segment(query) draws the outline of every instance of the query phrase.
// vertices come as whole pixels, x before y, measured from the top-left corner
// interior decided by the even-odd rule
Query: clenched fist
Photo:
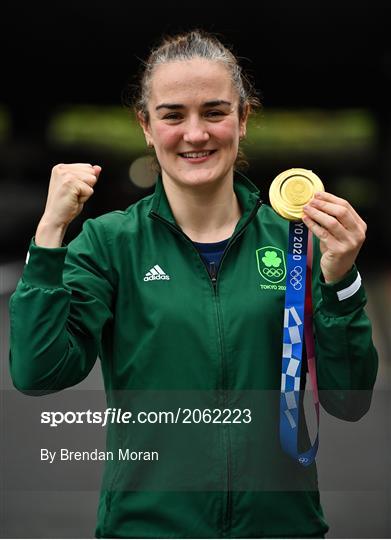
[[[93,188],[98,179],[101,170],[101,166],[82,163],[75,163],[73,164],[59,164],[53,167],[49,185],[48,195],[44,212],[36,232],[35,239],[36,244],[43,247],[57,247],[61,246],[64,235],[69,224],[80,214],[86,201],[90,198],[94,191]]]

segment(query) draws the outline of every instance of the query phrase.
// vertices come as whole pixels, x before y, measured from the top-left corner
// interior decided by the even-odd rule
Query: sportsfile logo
[[[165,280],[170,280],[170,276],[166,274],[162,268],[158,265],[154,265],[146,274],[144,278],[144,281]]]

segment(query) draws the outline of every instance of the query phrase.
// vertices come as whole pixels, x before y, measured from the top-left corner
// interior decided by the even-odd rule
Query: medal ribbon
[[[308,466],[314,461],[318,447],[319,419],[319,401],[316,376],[314,339],[312,328],[312,297],[311,293],[312,281],[312,241],[308,242],[308,228],[301,222],[291,221],[289,225],[289,240],[287,262],[287,273],[284,315],[281,386],[280,401],[280,439],[283,450],[304,466]],[[308,365],[317,420],[317,432],[314,444],[305,452],[299,454],[298,447],[299,405],[303,344],[305,338]],[[307,261],[307,247],[309,256]]]

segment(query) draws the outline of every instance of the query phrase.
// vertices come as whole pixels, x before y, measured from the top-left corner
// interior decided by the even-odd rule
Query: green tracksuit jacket
[[[107,444],[111,449],[120,446],[153,450],[158,441],[162,446],[162,458],[145,466],[135,462],[106,462],[98,514],[97,537],[312,537],[324,535],[328,530],[319,501],[315,464],[303,468],[281,450],[279,440],[279,404],[284,296],[284,282],[266,278],[261,265],[266,252],[286,253],[288,224],[259,199],[259,191],[245,176],[236,174],[234,185],[243,213],[227,246],[214,283],[190,239],[176,225],[160,178],[154,193],[123,211],[113,212],[85,222],[82,233],[67,247],[46,250],[31,243],[28,261],[10,304],[11,328],[11,374],[16,389],[29,394],[43,394],[58,391],[83,381],[100,355],[108,405],[129,410],[150,391],[156,391],[156,411],[168,396],[203,407],[237,408],[252,405],[253,421],[249,424],[218,423],[201,427],[200,435],[192,438],[191,426],[177,426],[169,432],[145,426],[137,431],[132,426],[109,424]],[[315,241],[313,264],[314,331],[317,355],[317,373],[321,404],[329,413],[346,420],[358,420],[367,412],[377,371],[377,355],[371,339],[371,325],[364,312],[365,294],[355,266],[340,283],[325,285],[319,270],[319,245]],[[309,441],[304,421],[300,425],[304,450]]]

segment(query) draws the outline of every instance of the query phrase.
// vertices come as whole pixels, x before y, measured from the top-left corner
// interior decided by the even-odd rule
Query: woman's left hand
[[[365,238],[367,226],[366,224],[347,201],[327,192],[319,192],[304,208],[303,221],[308,228],[320,241],[320,248],[322,255],[320,263],[322,272],[326,283],[339,281],[348,273],[354,263]]]

